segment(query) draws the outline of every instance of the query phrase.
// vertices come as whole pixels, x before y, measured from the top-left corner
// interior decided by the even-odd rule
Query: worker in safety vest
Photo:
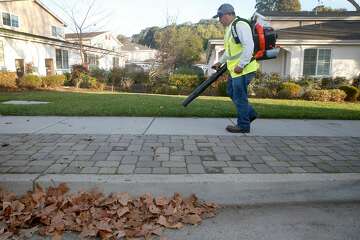
[[[250,133],[250,123],[256,119],[257,115],[254,109],[248,102],[248,93],[247,88],[249,84],[254,77],[259,65],[256,60],[252,60],[254,48],[254,42],[251,29],[248,23],[241,21],[237,21],[235,28],[241,44],[236,43],[231,30],[232,25],[236,19],[235,11],[233,6],[229,4],[222,4],[219,8],[214,18],[219,18],[220,23],[227,29],[225,30],[224,43],[225,51],[217,64],[213,65],[213,69],[218,69],[222,64],[227,63],[229,75],[227,86],[227,92],[235,105],[237,110],[237,125],[235,126],[230,125],[226,127],[226,130],[233,133]]]

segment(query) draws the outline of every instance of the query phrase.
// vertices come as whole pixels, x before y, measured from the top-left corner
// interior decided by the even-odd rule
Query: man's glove
[[[221,66],[222,65],[219,61],[218,63],[215,63],[211,68],[217,71]]]

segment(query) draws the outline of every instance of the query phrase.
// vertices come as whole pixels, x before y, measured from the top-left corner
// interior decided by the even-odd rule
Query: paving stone
[[[98,161],[96,162],[95,162],[94,166],[99,167],[105,168],[110,167],[112,167],[117,168],[120,164],[120,162],[118,161]]]
[[[338,172],[334,167],[328,164],[324,163],[321,163],[314,165],[321,170],[325,172],[331,173]]]
[[[230,155],[226,154],[216,154],[215,156],[216,160],[221,161],[231,161],[231,159]]]
[[[198,156],[187,156],[185,157],[186,161],[187,164],[196,163],[200,163],[202,162],[200,157]]]
[[[273,166],[271,167],[275,172],[276,173],[291,173],[291,170],[287,167],[277,166]]]
[[[8,172],[11,168],[12,167],[0,167],[0,173],[4,173]]]
[[[272,167],[289,167],[290,165],[290,164],[286,162],[276,161],[266,161],[266,164]]]
[[[67,166],[66,164],[55,164],[51,166],[45,171],[45,173],[54,174],[58,174],[62,172]]]
[[[170,161],[185,161],[185,156],[176,156],[170,155]]]
[[[222,169],[225,175],[226,174],[236,174],[240,173],[238,169],[239,168],[231,167],[226,167],[222,168]]]
[[[162,162],[162,167],[175,168],[184,168],[186,167],[186,163],[183,161],[171,161],[167,162]]]
[[[77,167],[69,166],[67,167],[63,170],[64,175],[65,174],[76,174],[81,172],[83,168],[84,167]]]
[[[170,172],[170,168],[161,167],[159,168],[153,168],[153,169],[152,173],[155,174],[169,174]]]
[[[205,173],[205,169],[204,169],[203,165],[199,164],[189,164],[187,165],[188,171],[191,174],[201,174]]]
[[[101,167],[99,171],[98,170],[98,174],[115,174],[117,170],[117,167],[112,168],[110,167]]]
[[[211,174],[219,174],[223,173],[223,171],[221,167],[205,167],[205,169],[206,173]]]
[[[135,165],[120,165],[117,170],[117,173],[120,174],[130,174],[134,173],[135,167]]]
[[[29,162],[30,161],[18,160],[9,160],[9,161],[1,163],[2,168],[3,167],[6,166],[4,167],[9,166],[26,166]]]
[[[42,173],[46,171],[48,167],[49,166],[30,166],[26,171],[26,173]]]
[[[12,167],[6,172],[9,173],[28,173],[27,170],[29,167],[27,166],[24,166],[20,167]]]
[[[288,169],[293,173],[306,173],[306,171],[301,167],[289,167]]]
[[[147,161],[143,162],[139,161],[136,166],[142,168],[142,167],[145,168],[152,168],[159,167],[161,166],[161,162],[155,161]]]
[[[85,167],[79,172],[82,174],[97,174],[100,168],[98,167]]]
[[[264,164],[253,164],[253,166],[259,174],[260,173],[272,173],[275,171],[273,170],[268,166]]]
[[[253,168],[239,168],[239,172],[245,174],[254,174],[258,172]]]
[[[152,156],[139,156],[139,159],[138,159],[140,162],[145,161],[153,161],[154,159],[154,157]]]
[[[323,173],[321,172],[323,171],[318,168],[314,166],[309,167],[307,166],[303,166],[305,167],[301,167],[308,173]]]
[[[135,170],[135,174],[151,174],[152,170],[151,168],[136,168]]]
[[[202,162],[205,167],[228,167],[228,164],[226,162],[222,161],[204,161]]]
[[[71,162],[69,166],[76,167],[90,167],[94,165],[94,162],[92,161],[75,161]]]
[[[187,169],[185,168],[170,168],[170,173],[173,174],[185,174],[187,173]]]
[[[233,167],[252,167],[252,164],[246,161],[229,161],[227,162],[228,166]]]

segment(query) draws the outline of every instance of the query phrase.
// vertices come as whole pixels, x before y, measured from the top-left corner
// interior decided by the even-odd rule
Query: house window
[[[64,36],[64,32],[63,28],[57,27],[56,26],[52,26],[52,36],[57,38],[58,37],[63,38]]]
[[[3,12],[2,14],[3,24],[9,26],[13,27],[17,27],[18,29],[19,25],[19,17],[15,15],[13,15],[9,13]]]
[[[89,65],[94,66],[99,66],[99,57],[93,54],[87,54],[86,59],[86,61]]]
[[[119,57],[113,57],[113,68],[115,68],[119,67]]]
[[[68,69],[69,67],[68,51],[67,50],[57,49],[56,50],[56,63],[57,69]]]
[[[304,62],[303,75],[306,76],[326,76],[330,75],[331,50],[332,49],[305,49],[304,54]]]
[[[5,66],[4,53],[4,48],[3,43],[4,42],[0,41],[0,66]]]

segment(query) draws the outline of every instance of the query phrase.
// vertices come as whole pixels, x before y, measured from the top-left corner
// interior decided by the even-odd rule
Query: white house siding
[[[356,46],[337,46],[332,48],[332,75],[336,77],[337,76],[351,78],[360,74],[360,45]]]
[[[295,78],[299,78],[303,76],[304,53],[304,49],[317,48],[331,49],[331,58],[330,75],[333,77],[344,77],[350,79],[360,74],[360,46],[348,46],[326,45],[301,45],[299,46],[286,46],[285,48],[291,52],[290,63],[290,69],[289,74],[284,74],[283,70],[278,72],[284,77],[292,76],[290,77]],[[265,73],[269,69],[267,66]],[[273,61],[269,61],[270,64]],[[284,62],[280,63],[284,65]],[[285,59],[280,59],[283,61]],[[275,60],[273,63],[275,64]]]
[[[50,58],[54,59],[54,65],[56,64],[55,49],[54,47],[49,45],[33,42],[15,39],[6,38],[2,37],[0,39],[3,43],[4,53],[4,58],[5,66],[1,67],[9,71],[16,71],[15,64],[15,59],[24,59],[25,64],[32,63],[33,67],[37,68],[37,72],[41,75],[46,75],[45,60],[46,58]]]

